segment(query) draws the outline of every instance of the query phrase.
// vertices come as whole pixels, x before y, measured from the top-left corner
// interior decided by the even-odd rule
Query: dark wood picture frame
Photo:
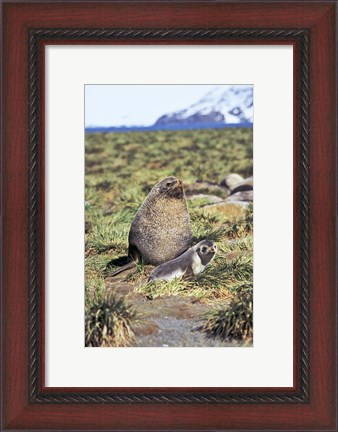
[[[336,378],[335,361],[335,176],[336,169],[335,38],[335,2],[263,3],[173,2],[5,2],[1,5],[3,9],[2,140],[2,188],[3,228],[2,271],[2,363],[3,429],[116,430],[232,430],[237,429],[336,430],[335,403]],[[289,388],[52,388],[44,385],[44,97],[44,45],[71,44],[221,44],[293,44],[294,50],[294,233],[294,386]]]

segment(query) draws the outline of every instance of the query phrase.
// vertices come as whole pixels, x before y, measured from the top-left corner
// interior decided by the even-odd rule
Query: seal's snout
[[[182,180],[179,179],[175,179],[175,180],[172,187],[174,188],[172,189],[182,189],[183,185]]]
[[[161,185],[163,185],[167,187],[171,187],[175,185],[178,181],[179,180],[175,177],[171,176],[172,177],[169,177],[163,180],[160,184]]]

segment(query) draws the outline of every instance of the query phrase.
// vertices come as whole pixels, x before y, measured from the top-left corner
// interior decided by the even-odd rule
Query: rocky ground
[[[201,324],[201,317],[211,308],[194,297],[184,297],[172,296],[161,298],[149,299],[142,294],[135,292],[135,285],[112,278],[107,280],[107,289],[115,294],[123,296],[126,302],[137,310],[141,320],[140,325],[135,325],[135,346],[142,347],[190,347],[213,346],[237,346],[241,345],[237,341],[227,342],[219,340],[208,339],[202,334],[198,328]]]

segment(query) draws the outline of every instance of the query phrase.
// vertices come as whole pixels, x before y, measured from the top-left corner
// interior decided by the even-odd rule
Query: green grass
[[[237,292],[252,290],[252,280],[253,272],[252,253],[246,255],[240,255],[236,258],[230,259],[225,256],[221,257],[216,257],[212,264],[202,273],[191,280],[175,279],[169,282],[161,281],[150,282],[139,285],[135,290],[150,298],[162,297],[175,295],[195,297],[207,303],[213,303],[232,298]]]
[[[152,187],[165,176],[174,175],[182,179],[186,187],[194,184],[197,180],[219,183],[227,174],[234,172],[246,177],[252,175],[252,130],[248,128],[239,129],[212,129],[208,130],[113,133],[86,134],[85,219],[86,228],[85,241],[86,302],[87,313],[93,307],[104,300],[106,293],[106,278],[116,267],[111,263],[114,259],[127,255],[129,227],[134,215]],[[204,302],[221,306],[236,298],[237,292],[252,288],[252,226],[252,207],[241,216],[235,217],[220,213],[211,214],[203,206],[208,203],[206,199],[188,200],[194,243],[207,238],[216,241],[219,252],[209,268],[193,280],[176,280],[168,282],[146,283],[151,268],[140,266],[132,273],[126,276],[128,282],[135,284],[135,291],[143,294],[149,298],[153,298],[170,295],[195,297]],[[210,191],[210,195],[222,195],[222,191]]]

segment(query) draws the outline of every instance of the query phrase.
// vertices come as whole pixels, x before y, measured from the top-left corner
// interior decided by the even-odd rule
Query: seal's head
[[[184,195],[183,188],[183,184],[181,180],[173,176],[171,176],[164,179],[160,182],[153,188],[154,192],[155,193],[159,196],[167,197],[172,198],[176,198],[181,199]]]

